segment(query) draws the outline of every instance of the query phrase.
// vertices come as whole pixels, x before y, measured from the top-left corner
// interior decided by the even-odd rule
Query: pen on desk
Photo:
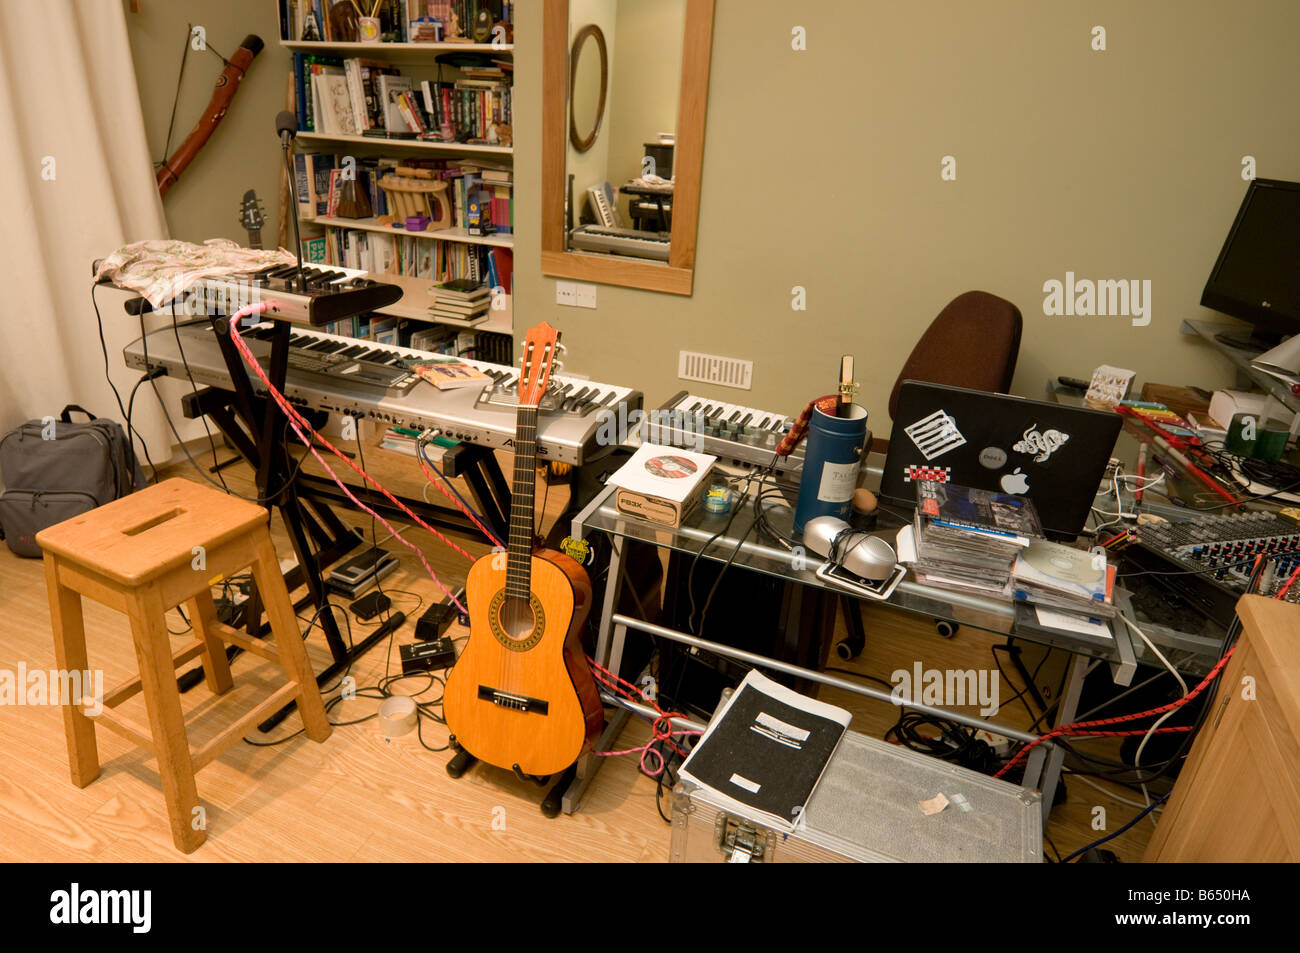
[[[1221,486],[1218,482],[1194,464],[1183,454],[1161,436],[1154,436],[1154,442],[1185,469],[1192,477],[1217,494],[1235,505],[1239,505],[1238,499]]]
[[[1140,446],[1138,454],[1137,465],[1138,486],[1134,493],[1135,503],[1141,503],[1143,496],[1143,490],[1145,478],[1148,452],[1148,444],[1144,441]]]

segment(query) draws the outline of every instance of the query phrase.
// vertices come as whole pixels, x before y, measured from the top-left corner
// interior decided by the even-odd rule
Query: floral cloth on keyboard
[[[209,239],[201,245],[176,240],[146,240],[125,245],[101,261],[95,276],[96,281],[107,278],[119,287],[139,292],[156,308],[163,307],[201,279],[257,271],[268,267],[297,263],[294,255],[284,249],[258,250],[245,248],[228,239]]]

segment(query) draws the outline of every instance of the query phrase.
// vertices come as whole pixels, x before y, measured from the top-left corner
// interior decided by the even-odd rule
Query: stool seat
[[[173,841],[182,852],[193,852],[206,839],[206,813],[199,803],[194,774],[273,712],[296,702],[308,739],[322,743],[331,729],[269,533],[266,509],[249,502],[179,478],[170,479],[40,531],[36,538],[43,551],[57,666],[66,673],[89,671],[81,601],[84,596],[128,615],[140,675],[95,696],[85,692],[62,703],[72,781],[83,788],[100,773],[95,730],[99,724],[156,753]],[[201,657],[206,685],[219,696],[234,686],[225,647],[229,643],[280,665],[288,682],[199,748],[190,748],[175,673],[176,666]],[[249,566],[274,636],[273,646],[219,621],[210,587]],[[189,610],[195,639],[173,651],[164,612],[183,603]],[[115,709],[134,695],[142,693],[149,719],[147,725]]]
[[[196,545],[210,549],[249,533],[255,526],[267,524],[268,512],[258,505],[185,479],[174,477],[47,528],[36,534],[38,546],[93,570],[123,585],[139,585],[194,561]]]

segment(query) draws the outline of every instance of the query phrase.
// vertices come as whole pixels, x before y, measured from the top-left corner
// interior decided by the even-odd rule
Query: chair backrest
[[[908,379],[1000,393],[1008,392],[1015,371],[1023,325],[1021,313],[1014,304],[993,294],[980,291],[970,291],[957,296],[937,315],[914,348],[895,382],[889,401],[891,420],[896,415],[901,382]]]

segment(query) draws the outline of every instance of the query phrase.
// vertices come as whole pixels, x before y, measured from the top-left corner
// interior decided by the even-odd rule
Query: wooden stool
[[[72,780],[79,788],[90,784],[100,773],[94,722],[84,709],[102,708],[95,720],[156,753],[174,844],[188,854],[206,840],[193,774],[271,713],[296,699],[308,738],[322,743],[332,732],[267,528],[267,510],[252,503],[179,478],[162,482],[41,531],[36,540],[43,549],[57,665],[63,671],[88,671],[81,595],[129,615],[140,676],[105,691],[102,698],[71,699],[63,708]],[[234,686],[224,649],[227,642],[281,665],[290,682],[211,741],[191,752],[175,677],[175,667],[201,655],[207,684],[218,695]],[[210,587],[250,565],[275,638],[273,647],[218,621]],[[196,638],[177,652],[172,652],[164,612],[183,603],[187,606]],[[112,709],[142,690],[148,714],[147,726]]]

